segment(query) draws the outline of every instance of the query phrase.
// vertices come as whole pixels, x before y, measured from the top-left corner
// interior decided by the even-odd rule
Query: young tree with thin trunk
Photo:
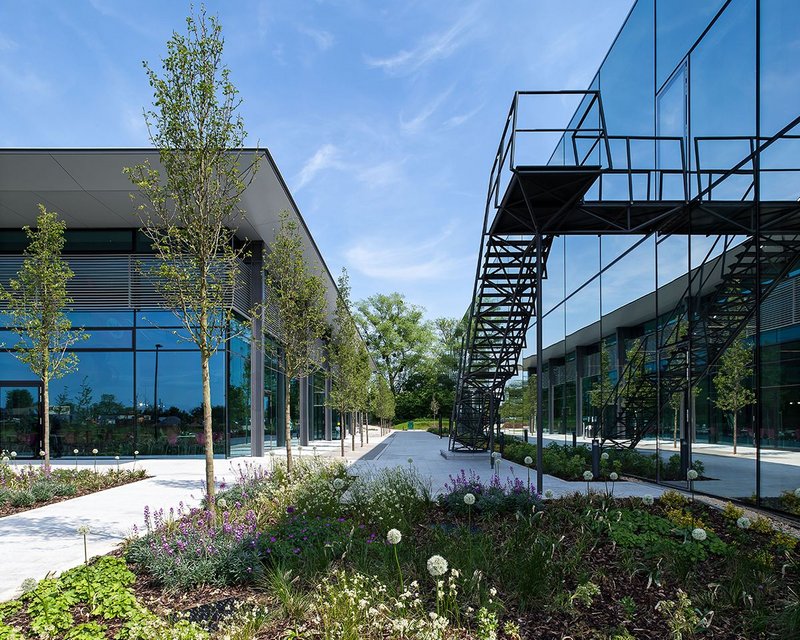
[[[752,372],[752,346],[741,338],[731,344],[720,359],[717,373],[713,380],[716,391],[715,405],[722,410],[730,412],[732,416],[733,430],[733,453],[737,454],[737,440],[738,414],[740,410],[756,402],[755,392],[746,385],[746,381]]]
[[[598,437],[602,424],[604,418],[603,413],[605,407],[614,391],[614,386],[609,376],[610,370],[610,355],[604,341],[601,345],[600,356],[600,364],[599,379],[593,383],[591,388],[588,394],[590,406],[598,410],[598,415],[599,421],[594,430],[593,437]]]
[[[350,290],[348,273],[343,269],[337,283],[338,294],[333,327],[331,328],[328,349],[329,376],[331,381],[331,389],[329,399],[330,405],[337,410],[340,416],[340,435],[341,455],[345,456],[345,418],[350,406],[357,369],[357,343],[359,339],[356,325],[351,313]]]
[[[12,332],[16,334],[18,340],[11,350],[14,356],[29,367],[31,371],[42,383],[42,409],[44,465],[49,470],[50,456],[49,382],[77,370],[78,360],[77,354],[67,351],[71,346],[89,337],[80,329],[74,329],[64,311],[73,303],[67,292],[67,284],[74,274],[61,255],[65,243],[64,234],[67,225],[53,212],[48,212],[43,205],[39,205],[40,212],[35,230],[27,226],[23,228],[29,242],[18,276],[10,280],[7,288],[0,286],[0,299],[9,317]]]
[[[222,61],[223,41],[219,21],[201,11],[198,17],[187,17],[187,34],[172,33],[160,75],[145,61],[144,66],[154,93],[154,108],[144,113],[151,143],[158,149],[162,171],[148,162],[126,169],[126,173],[139,190],[143,202],[138,209],[144,233],[151,243],[158,264],[147,272],[166,304],[181,321],[183,339],[196,345],[199,351],[202,387],[203,440],[205,448],[207,505],[214,509],[214,477],[210,363],[212,357],[231,337],[232,303],[240,261],[246,252],[235,245],[236,229],[243,215],[239,206],[241,196],[257,168],[257,153],[246,159],[242,150],[246,135],[241,117],[236,113],[241,101]]]
[[[280,226],[274,239],[270,244],[264,264],[268,304],[275,309],[280,330],[281,346],[280,354],[283,366],[285,389],[285,437],[288,472],[292,470],[291,425],[290,416],[291,392],[291,379],[308,377],[323,365],[324,361],[321,345],[327,331],[325,287],[321,276],[308,266],[297,224],[287,210],[280,214]]]

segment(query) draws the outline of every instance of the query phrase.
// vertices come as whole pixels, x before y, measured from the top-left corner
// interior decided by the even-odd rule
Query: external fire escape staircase
[[[760,154],[779,141],[800,139],[792,130],[800,124],[799,117],[770,138],[738,137],[693,138],[694,170],[687,160],[687,140],[682,137],[608,135],[600,91],[516,92],[510,108],[490,176],[474,288],[462,347],[450,438],[450,450],[482,451],[491,446],[505,385],[516,373],[530,323],[536,323],[538,356],[541,362],[542,289],[549,250],[556,235],[590,235],[629,234],[744,236],[748,238],[732,263],[724,266],[724,274],[709,301],[681,316],[677,308],[672,323],[660,335],[658,364],[636,382],[661,391],[648,394],[646,386],[636,395],[619,383],[612,392],[600,420],[598,435],[618,446],[633,446],[656,427],[658,413],[670,396],[706,374],[755,313],[755,308],[796,265],[800,244],[800,207],[796,199],[768,201],[759,198]],[[580,99],[580,105],[567,128],[533,128],[521,125],[528,112],[523,101],[544,96]],[[700,148],[732,144],[749,145],[749,152],[731,167],[701,167]],[[545,164],[520,162],[530,138],[543,135],[558,139],[556,150]],[[749,184],[734,198],[726,188],[733,181]]]

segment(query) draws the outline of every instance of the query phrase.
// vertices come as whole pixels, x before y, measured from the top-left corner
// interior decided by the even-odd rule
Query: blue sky
[[[226,40],[226,61],[244,100],[242,111],[251,142],[270,148],[333,274],[347,266],[355,298],[396,290],[427,309],[429,317],[462,315],[471,294],[489,170],[514,89],[586,88],[631,7],[633,0],[515,0],[474,2],[434,1],[323,0],[207,2],[208,11],[220,14]],[[148,145],[140,111],[152,98],[140,61],[158,63],[172,30],[182,30],[189,3],[180,1],[127,3],[120,0],[0,1],[0,147],[119,147]],[[568,285],[596,265],[596,249],[579,243],[568,255]],[[588,318],[580,301],[569,310],[569,327],[578,328]],[[553,266],[552,297],[561,291],[561,263]],[[643,265],[634,261],[631,272],[636,275]],[[628,286],[621,297],[634,295]]]

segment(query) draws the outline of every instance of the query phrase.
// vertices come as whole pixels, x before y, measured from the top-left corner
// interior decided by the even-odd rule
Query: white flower
[[[800,487],[798,487],[794,492],[795,497],[800,498]],[[13,452],[11,454],[13,458],[15,456],[15,452]]]
[[[40,456],[44,457],[46,455],[44,450],[40,450],[39,453]]]
[[[387,534],[387,542],[392,545],[395,545],[401,542],[402,536],[400,531],[396,529],[390,529]]]
[[[701,528],[694,528],[691,534],[694,539],[698,541],[703,541],[707,538],[707,534],[705,530]]]
[[[33,578],[26,578],[22,583],[21,588],[23,593],[27,593],[35,589],[37,585],[37,581]]]
[[[77,455],[79,452],[80,451],[76,448],[74,449],[73,450],[73,454]]]
[[[607,460],[609,459],[609,455],[608,452],[603,452],[601,455],[601,459],[603,460]]]
[[[120,460],[120,456],[118,455],[116,455],[115,458],[116,461],[119,461]]]
[[[99,454],[98,453],[98,449],[94,448],[93,447],[92,452],[95,455]]]
[[[76,530],[79,535],[87,536],[91,531],[89,526],[84,524],[85,525],[80,525]]]
[[[609,476],[612,481],[617,481],[619,477],[617,473],[615,472],[611,472]]]
[[[645,505],[649,506],[653,505],[654,501],[653,495],[647,494],[642,497],[642,501]]]
[[[344,480],[341,478],[335,478],[333,481],[333,485],[334,489],[339,490],[343,489],[345,484]]]
[[[751,523],[750,519],[744,516],[738,518],[736,522],[737,526],[741,529],[749,529],[751,525]]]
[[[531,465],[533,462],[533,460],[531,456],[526,456],[524,459],[525,466],[526,465]]]
[[[588,470],[583,473],[583,477],[586,482],[588,482],[592,480],[594,476],[592,472]]]
[[[687,473],[687,477],[689,481],[692,481],[697,479],[698,475],[697,471],[693,469],[690,469]]]
[[[227,502],[225,498],[220,498],[217,502],[217,506],[222,509],[227,509]]]
[[[552,490],[551,489],[547,489],[544,493],[544,497],[547,499],[552,499],[554,496],[554,494]]]
[[[495,459],[500,456],[499,452],[495,452],[497,451],[493,452],[492,452],[491,456],[494,460]]]
[[[11,458],[16,458],[17,456],[17,452],[15,451],[11,451],[10,454]],[[800,491],[800,489],[797,490]],[[800,495],[797,496],[800,497]]]
[[[136,449],[133,453],[134,456],[138,456],[139,455],[139,451],[137,450]]]
[[[470,493],[466,493],[463,498],[463,500],[465,504],[470,506],[474,504],[475,502],[475,498],[474,494]]]
[[[5,463],[6,463],[10,460],[8,456],[3,456],[2,458],[2,462]]]
[[[448,563],[441,555],[432,555],[427,562],[427,569],[431,576],[436,577],[443,575],[448,571]]]

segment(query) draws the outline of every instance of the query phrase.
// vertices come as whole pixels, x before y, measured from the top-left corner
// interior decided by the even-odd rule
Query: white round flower
[[[119,461],[120,460],[120,456],[118,455],[116,455],[115,458],[116,461]]]
[[[736,522],[737,526],[741,529],[749,529],[751,525],[751,523],[750,519],[744,516],[738,518]]]
[[[547,489],[544,493],[544,497],[547,499],[552,499],[554,496],[554,494],[552,490],[551,489]]]
[[[533,460],[531,456],[526,456],[524,459],[525,466],[526,465],[531,465],[533,462]]]
[[[427,562],[427,569],[431,576],[436,577],[444,575],[448,569],[448,563],[441,555],[432,555]]]
[[[617,481],[619,477],[617,473],[615,472],[611,472],[609,476],[612,481]]]
[[[500,453],[496,451],[494,451],[493,453],[492,451],[491,457],[494,459],[498,458],[500,455]]]
[[[647,494],[642,497],[642,501],[645,505],[650,506],[654,504],[654,499],[652,495],[648,494]]]
[[[216,503],[218,507],[224,510],[227,509],[227,502],[225,498],[220,498]]]
[[[608,452],[603,452],[601,455],[601,459],[604,460],[604,461],[609,459],[609,455]]]
[[[94,448],[93,447],[92,452],[95,455],[99,454],[98,453],[98,449]]]
[[[84,524],[77,527],[77,533],[84,536],[88,535],[91,531],[89,526]]]
[[[40,456],[44,457],[46,455],[44,450],[40,450],[39,453]]]
[[[396,529],[390,529],[387,533],[387,542],[392,545],[399,544],[402,538],[402,535],[400,531]]]
[[[798,487],[794,492],[795,497],[800,498],[800,487]],[[13,452],[11,454],[13,458],[15,456],[15,452]]]
[[[470,493],[466,493],[463,498],[463,500],[465,504],[470,506],[474,504],[476,499],[475,498],[474,494]]]
[[[592,472],[588,470],[583,473],[583,476],[584,480],[588,482],[592,480],[594,476]]]
[[[16,458],[17,456],[17,452],[15,451],[11,451],[10,454],[11,458]],[[800,491],[800,489],[797,490]],[[800,497],[800,495],[797,496]]]
[[[707,534],[705,530],[701,528],[694,528],[691,534],[694,539],[698,541],[703,541],[707,538]]]
[[[698,474],[696,470],[692,469],[690,469],[687,473],[687,477],[689,481],[692,481],[697,479],[698,478]]]
[[[344,480],[341,478],[335,478],[333,481],[333,485],[334,489],[339,490],[343,489],[345,484]]]
[[[136,449],[133,453],[134,456],[138,456],[139,455],[139,451],[137,450]]]
[[[26,578],[22,583],[21,588],[23,593],[27,593],[35,589],[37,585],[37,581],[33,578]]]
[[[77,455],[79,452],[80,451],[76,448],[74,449],[73,450],[73,454]]]

